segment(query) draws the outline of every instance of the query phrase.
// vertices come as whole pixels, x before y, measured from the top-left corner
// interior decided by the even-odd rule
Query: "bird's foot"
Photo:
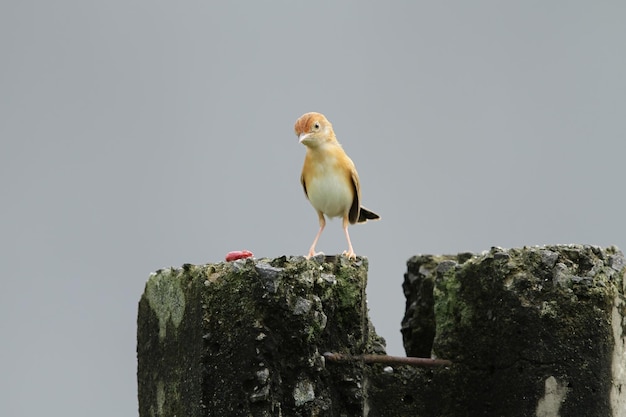
[[[356,253],[355,255],[354,251],[344,251],[342,254],[342,255],[347,257],[348,259],[355,260],[356,258]]]
[[[318,255],[324,255],[324,253],[322,252],[316,252],[312,250],[313,251],[309,251],[309,253],[304,257],[307,259],[311,259],[309,258],[314,257]]]

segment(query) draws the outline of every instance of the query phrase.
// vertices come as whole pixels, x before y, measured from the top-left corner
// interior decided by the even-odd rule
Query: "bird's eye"
[[[320,125],[319,122],[315,122],[313,126],[313,130],[318,130],[320,129]]]

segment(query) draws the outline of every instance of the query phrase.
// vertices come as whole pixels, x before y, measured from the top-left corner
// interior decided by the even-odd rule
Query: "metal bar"
[[[448,366],[453,365],[451,361],[443,359],[422,358],[416,357],[404,357],[384,355],[362,354],[364,355],[353,355],[329,352],[325,352],[323,356],[330,361],[336,362],[359,361],[366,363],[377,363],[393,365],[408,365],[418,367],[427,367]]]

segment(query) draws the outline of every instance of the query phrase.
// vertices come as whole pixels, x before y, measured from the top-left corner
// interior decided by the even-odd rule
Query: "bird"
[[[357,259],[351,242],[347,225],[380,219],[379,215],[360,205],[361,199],[361,190],[358,173],[353,162],[345,152],[335,135],[332,125],[323,114],[315,112],[309,112],[298,118],[294,127],[295,133],[301,144],[305,145],[307,149],[300,179],[305,195],[317,213],[319,221],[319,230],[310,248],[306,259],[316,255],[315,249],[318,241],[326,225],[326,218],[341,217],[343,230],[348,244],[348,249],[342,253],[349,259]]]

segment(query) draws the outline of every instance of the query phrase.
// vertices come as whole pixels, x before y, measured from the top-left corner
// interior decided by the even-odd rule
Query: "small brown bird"
[[[344,231],[348,244],[348,250],[342,253],[350,259],[355,259],[356,255],[353,249],[348,232],[348,224],[359,223],[380,218],[378,214],[360,206],[361,196],[359,178],[354,163],[347,155],[337,140],[331,124],[323,114],[312,112],[303,115],[296,121],[294,129],[299,141],[307,147],[307,151],[301,175],[301,181],[305,194],[318,214],[320,228],[309,251],[307,258],[315,255],[315,248],[319,238],[326,224],[325,215],[329,217],[342,217]]]

